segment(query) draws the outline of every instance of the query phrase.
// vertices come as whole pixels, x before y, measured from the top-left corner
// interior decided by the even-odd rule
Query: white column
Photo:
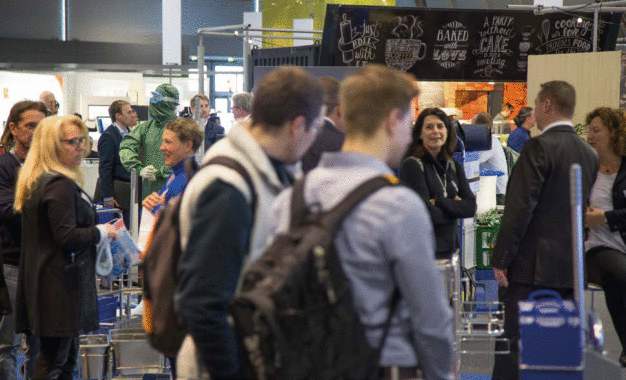
[[[181,0],[162,0],[162,63],[165,65],[180,65],[181,63],[182,42],[181,15]]]

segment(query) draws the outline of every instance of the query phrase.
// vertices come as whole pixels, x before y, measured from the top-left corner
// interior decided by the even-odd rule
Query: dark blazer
[[[406,185],[418,193],[429,209],[434,228],[436,240],[436,258],[450,258],[452,252],[459,247],[458,238],[457,223],[459,218],[469,218],[474,216],[476,211],[476,199],[468,184],[463,167],[453,159],[446,159],[441,156],[436,160],[429,154],[425,154],[421,159],[411,157],[404,160],[400,170],[400,177]],[[443,181],[447,184],[447,196],[443,193]],[[435,199],[435,204],[430,203],[430,199]],[[455,200],[457,196],[462,200]]]
[[[223,137],[225,133],[225,129],[221,126],[221,122],[219,117],[215,113],[211,113],[209,118],[204,128],[204,140],[205,144],[204,147],[205,151],[209,149],[216,141]]]
[[[24,233],[22,239],[22,251],[20,262],[16,303],[16,332],[29,332],[37,336],[56,337],[75,337],[81,332],[89,332],[98,328],[98,319],[95,278],[95,264],[96,246],[101,236],[95,225],[96,211],[75,182],[59,174],[45,174],[40,177],[31,195],[24,203],[22,221]]]
[[[626,243],[626,156],[623,156],[619,170],[612,188],[612,192],[613,210],[605,212],[605,216],[607,220],[610,231],[619,231],[622,238]]]
[[[302,169],[305,173],[311,170],[317,166],[323,153],[326,152],[336,152],[341,150],[345,137],[343,132],[338,129],[329,120],[325,120],[323,125],[318,135],[307,152],[305,154],[302,159]]]
[[[598,166],[596,154],[588,144],[578,137],[572,127],[564,125],[554,127],[539,136],[528,141],[525,145],[510,177],[506,195],[505,210],[494,250],[493,267],[500,269],[508,269],[508,280],[515,283],[554,288],[573,288],[572,243],[569,188],[569,176],[571,164],[578,163],[582,168],[583,202],[588,203],[591,189],[596,177]]]
[[[0,234],[2,254],[5,264],[19,266],[21,230],[21,219],[20,215],[15,213],[13,207],[15,190],[20,164],[17,158],[12,153],[6,153],[0,156]]]
[[[99,190],[100,198],[114,197],[114,180],[126,181],[130,181],[130,174],[121,163],[119,155],[120,145],[122,140],[122,136],[117,127],[112,124],[102,133],[98,141],[99,169]]]

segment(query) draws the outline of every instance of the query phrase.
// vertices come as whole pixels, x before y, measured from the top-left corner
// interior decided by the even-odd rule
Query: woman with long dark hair
[[[450,258],[453,252],[457,250],[459,246],[456,226],[459,218],[466,218],[473,217],[476,211],[476,201],[465,176],[464,167],[451,158],[456,145],[456,133],[445,113],[438,108],[427,108],[421,112],[415,124],[413,132],[413,140],[408,150],[400,170],[400,178],[410,187],[417,192],[429,208],[436,236],[436,258],[441,259]]]

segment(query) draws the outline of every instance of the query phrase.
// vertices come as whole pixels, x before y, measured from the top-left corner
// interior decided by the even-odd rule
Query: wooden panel
[[[577,95],[577,104],[573,123],[584,123],[584,119],[587,113],[600,106],[619,107],[621,67],[620,65],[621,51],[607,52],[587,53],[529,56],[528,77],[528,104],[532,106],[542,83],[553,80],[563,80],[569,82],[575,87]]]

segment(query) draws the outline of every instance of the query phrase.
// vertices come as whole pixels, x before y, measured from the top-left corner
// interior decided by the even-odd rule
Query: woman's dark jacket
[[[613,210],[609,211],[605,213],[609,228],[613,232],[618,230],[622,238],[626,243],[626,157],[622,157],[622,161],[619,170],[612,188],[612,192]]]
[[[13,207],[15,189],[20,163],[16,157],[11,153],[6,153],[0,155],[0,270],[5,263],[17,267],[19,263],[21,232],[21,220],[20,215],[15,213]],[[12,308],[3,275],[0,271],[0,315],[11,313]]]
[[[9,264],[17,267],[19,264],[21,229],[21,222],[20,215],[15,213],[13,207],[16,183],[20,167],[20,163],[16,157],[11,153],[6,153],[0,156],[0,234],[2,254],[5,264]]]
[[[468,218],[473,217],[476,211],[476,199],[470,188],[465,176],[463,167],[454,160],[445,158],[440,154],[436,160],[428,153],[421,158],[410,157],[403,161],[400,171],[400,177],[404,183],[418,193],[429,209],[434,228],[436,240],[436,258],[449,258],[452,252],[459,247],[458,238],[457,219],[462,218]],[[442,183],[447,181],[447,195],[445,198]],[[435,204],[430,203],[430,199],[435,199]],[[454,200],[457,195],[462,200]]]
[[[98,319],[95,278],[95,265],[96,245],[100,238],[100,233],[95,226],[96,214],[92,204],[73,180],[58,174],[44,174],[39,178],[30,197],[25,200],[22,213],[22,253],[20,257],[20,263],[16,304],[16,332],[29,332],[37,336],[54,337],[66,337],[75,336],[82,332],[92,331],[98,328]]]

